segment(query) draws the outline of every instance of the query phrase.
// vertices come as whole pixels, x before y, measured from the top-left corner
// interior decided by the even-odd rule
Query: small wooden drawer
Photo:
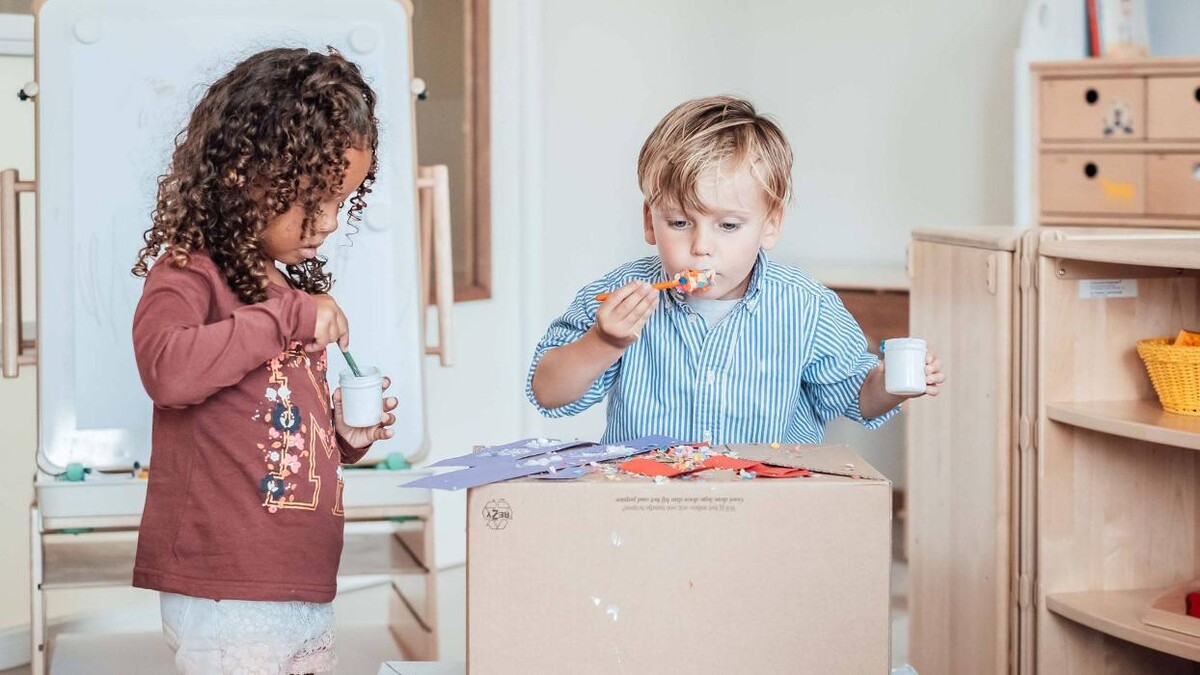
[[[344,542],[339,570],[340,575],[411,574],[424,574],[425,568],[416,556],[424,556],[423,535],[423,523],[416,521],[401,523],[367,521],[369,522],[346,522],[344,530]]]
[[[116,586],[127,586],[131,582],[137,547],[137,531],[100,531],[77,534],[47,533],[42,537],[43,557],[42,590],[65,588]]]
[[[1164,77],[1150,77],[1147,82],[1147,97],[1148,103],[1147,134],[1150,139],[1161,140],[1191,140],[1200,139],[1200,77]]]
[[[1145,209],[1145,156],[1140,154],[1096,153],[1042,153],[1040,161],[1039,199],[1042,213],[1063,214],[1143,214]]]
[[[1200,154],[1152,154],[1146,158],[1146,214],[1156,215],[1200,218]]]
[[[1145,138],[1145,78],[1129,77],[1128,78],[1046,79],[1041,84],[1041,139],[1046,140],[1136,140]]]

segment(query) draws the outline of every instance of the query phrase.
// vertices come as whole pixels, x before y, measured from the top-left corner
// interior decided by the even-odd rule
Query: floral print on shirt
[[[267,473],[259,480],[258,489],[268,512],[275,513],[282,509],[316,510],[319,506],[322,490],[322,478],[318,470],[319,462],[335,462],[337,482],[331,511],[342,516],[342,474],[331,409],[329,388],[326,380],[327,360],[325,351],[311,357],[299,341],[293,341],[286,350],[264,364],[269,374],[262,407],[253,418],[264,422],[266,438],[255,445],[262,454]],[[292,400],[297,387],[311,387],[316,395],[310,398],[320,402],[318,411],[305,411]]]

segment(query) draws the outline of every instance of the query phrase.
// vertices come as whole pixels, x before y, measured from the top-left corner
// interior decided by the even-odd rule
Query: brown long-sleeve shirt
[[[194,252],[185,268],[176,268],[165,257],[151,268],[134,318],[133,337],[136,359],[144,387],[154,403],[151,460],[147,498],[141,524],[133,581],[134,586],[212,599],[329,602],[335,595],[337,569],[343,542],[343,522],[341,464],[357,462],[367,450],[349,448],[334,430],[325,353],[309,354],[302,348],[315,334],[316,302],[301,290],[272,286],[266,301],[250,305],[242,304],[209,257]]]

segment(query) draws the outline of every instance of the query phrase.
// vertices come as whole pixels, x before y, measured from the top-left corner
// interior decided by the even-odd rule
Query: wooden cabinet
[[[939,344],[950,380],[942,396],[911,407],[907,440],[910,579],[910,661],[922,675],[970,673],[1200,673],[1200,639],[1147,625],[1142,616],[1157,597],[1200,576],[1200,419],[1163,413],[1135,347],[1138,339],[1174,335],[1180,328],[1200,326],[1200,59],[1129,60],[1034,64],[1034,187],[1038,192],[1031,230],[983,228],[915,232],[911,250],[911,333]]]
[[[1037,553],[1037,673],[1108,672],[1191,673],[1200,668],[1200,640],[1146,625],[1141,620],[1150,602],[1171,587],[1200,576],[1200,419],[1163,413],[1135,348],[1138,339],[1171,335],[1200,321],[1200,232],[1159,233],[1155,239],[1127,231],[1093,234],[1051,229],[1040,233],[1037,258],[1036,385],[1037,512],[1035,546]]]
[[[1035,134],[1035,187],[1038,198],[1034,222],[1043,225],[1091,225],[1200,227],[1200,59],[1141,59],[1137,60],[1105,60],[1036,64],[1033,68],[1037,128]]]
[[[1145,209],[1148,215],[1189,217],[1200,212],[1200,153],[1186,154],[1174,154],[1156,153],[1148,156],[1146,160],[1146,179],[1147,189]]]
[[[1200,419],[1163,413],[1135,348],[1137,339],[1175,334],[1180,327],[1200,325],[1200,231],[1063,227],[1023,231],[990,228],[915,232],[912,247],[911,332],[943,346],[942,357],[952,381],[942,396],[911,407],[907,415],[910,593],[910,660],[922,675],[969,672],[1016,673],[1176,673],[1200,671],[1200,640],[1143,624],[1142,614],[1153,600],[1174,586],[1200,576]]]
[[[1013,446],[1016,433],[1015,418],[1017,265],[1014,258],[1020,233],[1010,228],[981,228],[969,230],[916,232],[910,251],[912,271],[910,298],[911,334],[925,338],[936,350],[950,379],[946,394],[907,406],[907,499],[906,546],[909,558],[909,660],[922,675],[1006,672],[1016,627],[1015,606],[1010,602],[1017,566],[1015,556],[1016,509]]]
[[[1161,76],[1148,79],[1148,98],[1149,112],[1147,124],[1147,136],[1153,140],[1200,140],[1200,76]]]
[[[1041,155],[1039,163],[1041,206],[1043,213],[1061,215],[1078,214],[1105,215],[1122,214],[1141,215],[1145,214],[1146,170],[1146,157],[1134,154],[1071,152],[1046,152]]]
[[[1042,138],[1049,140],[1136,140],[1145,138],[1145,79],[1138,77],[1046,77],[1041,80],[1040,94],[1043,101],[1041,120]]]

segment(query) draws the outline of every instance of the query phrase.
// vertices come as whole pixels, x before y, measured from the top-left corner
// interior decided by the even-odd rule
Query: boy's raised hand
[[[647,282],[635,281],[627,284],[612,292],[599,308],[594,329],[602,341],[622,351],[637,340],[644,325],[656,308],[659,300],[659,294]]]

